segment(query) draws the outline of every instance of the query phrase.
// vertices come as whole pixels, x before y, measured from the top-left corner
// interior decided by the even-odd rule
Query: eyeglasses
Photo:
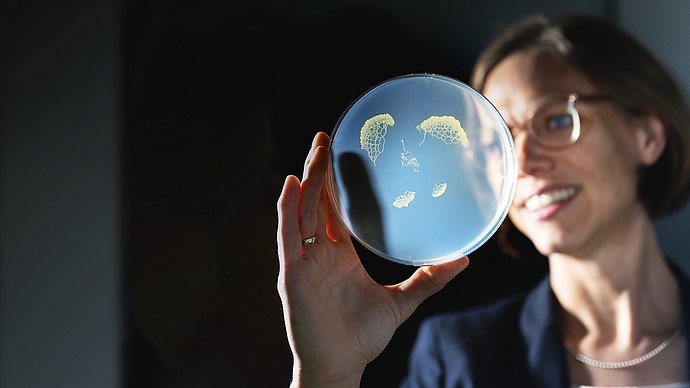
[[[614,97],[607,95],[580,95],[572,93],[567,96],[552,97],[542,100],[532,112],[528,120],[526,127],[533,136],[537,139],[545,146],[551,148],[561,148],[569,146],[575,143],[579,139],[581,132],[580,119],[579,114],[576,108],[576,103],[583,102],[588,102],[611,101]],[[525,126],[521,125],[510,128],[514,139],[519,132],[519,128]]]

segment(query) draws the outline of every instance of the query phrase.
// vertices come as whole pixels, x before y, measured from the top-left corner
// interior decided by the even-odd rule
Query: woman
[[[690,383],[690,339],[686,315],[690,308],[690,280],[666,260],[654,233],[653,220],[681,208],[690,193],[690,113],[677,86],[653,57],[629,36],[603,22],[587,17],[570,17],[554,24],[538,17],[518,24],[499,37],[480,57],[472,82],[498,108],[515,137],[519,168],[517,191],[508,219],[549,259],[550,275],[531,292],[506,299],[485,308],[433,318],[424,324],[412,356],[408,386],[633,386]],[[369,278],[359,262],[346,230],[329,209],[322,183],[327,164],[328,136],[318,133],[307,158],[303,180],[288,176],[279,203],[279,253],[281,268],[278,285],[283,304],[289,340],[294,355],[293,382],[294,386],[358,386],[364,367],[382,351],[396,329],[426,297],[439,290],[468,264],[467,257],[441,266],[419,268],[409,279],[395,286],[379,286]]]

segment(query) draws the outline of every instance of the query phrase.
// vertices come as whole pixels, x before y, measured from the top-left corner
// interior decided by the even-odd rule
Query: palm
[[[325,134],[318,134],[305,165],[304,177],[301,183],[295,176],[287,178],[278,206],[279,222],[278,241],[281,266],[278,285],[283,304],[288,336],[297,367],[303,375],[309,375],[314,381],[325,382],[343,381],[362,372],[367,363],[374,359],[386,346],[396,329],[422,301],[441,288],[467,265],[467,259],[439,266],[420,268],[406,281],[394,286],[380,286],[368,276],[359,259],[345,227],[330,210],[323,188],[323,181],[328,163],[326,149],[329,139]],[[307,246],[302,245],[302,238],[316,236],[316,242]]]
[[[362,267],[351,243],[347,242],[339,243],[329,241],[309,249],[306,259],[299,264],[299,268],[288,274],[285,282],[295,285],[287,290],[287,297],[290,302],[294,302],[290,307],[291,323],[296,344],[309,343],[302,349],[295,349],[301,353],[302,361],[311,365],[338,365],[346,370],[362,367],[372,360],[382,351],[401,322],[400,310],[391,295],[392,291],[375,283],[367,274]],[[319,261],[319,257],[329,257],[326,263]],[[339,349],[336,355],[333,349]]]

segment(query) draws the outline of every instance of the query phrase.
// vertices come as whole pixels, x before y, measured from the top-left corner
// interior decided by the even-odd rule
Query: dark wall
[[[54,2],[41,0],[0,2],[0,344],[0,387],[118,387],[120,375],[120,303],[120,204],[118,150],[120,133],[121,43],[120,2],[110,1],[96,6],[87,1]]]

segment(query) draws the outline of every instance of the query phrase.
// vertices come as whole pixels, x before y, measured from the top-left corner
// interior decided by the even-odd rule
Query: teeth
[[[527,209],[532,211],[542,209],[554,203],[563,201],[573,196],[577,191],[575,188],[567,188],[563,189],[555,190],[532,196],[525,202],[525,206]]]

